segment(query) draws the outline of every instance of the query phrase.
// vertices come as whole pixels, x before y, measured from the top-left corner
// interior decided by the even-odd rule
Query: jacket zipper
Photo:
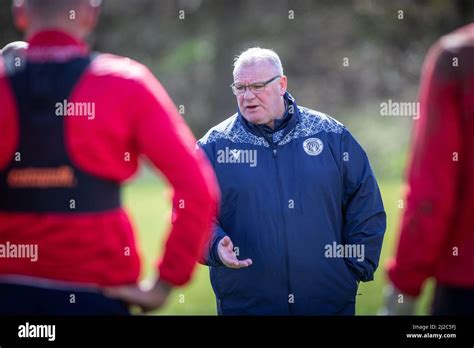
[[[287,296],[288,305],[288,309],[291,316],[293,313],[293,309],[291,304],[289,301],[289,296],[295,294],[292,294],[292,288],[290,279],[289,258],[288,254],[289,254],[287,226],[286,223],[285,213],[283,208],[284,204],[283,196],[283,192],[281,184],[281,179],[278,166],[277,159],[278,150],[272,138],[268,137],[266,133],[258,128],[266,140],[272,148],[273,157],[275,166],[276,174],[277,178],[279,195],[280,199],[280,208],[281,212],[284,235],[285,249],[285,260],[286,266],[288,297]]]

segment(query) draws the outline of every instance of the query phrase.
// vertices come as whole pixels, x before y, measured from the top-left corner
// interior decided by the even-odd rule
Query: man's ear
[[[101,6],[92,6],[88,4],[86,9],[85,10],[85,14],[82,19],[82,23],[81,23],[84,29],[88,32],[94,31],[93,30],[97,24],[98,20],[101,10]]]
[[[280,92],[280,93],[282,96],[286,93],[287,89],[287,77],[284,75],[283,74],[279,80]]]
[[[14,21],[14,23],[17,29],[23,32],[27,29],[29,24],[29,20],[25,6],[25,2],[22,0],[15,0],[13,3],[12,9]]]

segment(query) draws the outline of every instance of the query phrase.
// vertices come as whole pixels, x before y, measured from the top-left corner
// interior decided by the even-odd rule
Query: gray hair
[[[236,72],[242,67],[251,65],[260,62],[264,61],[268,62],[274,66],[277,71],[279,75],[283,76],[283,69],[281,61],[278,55],[274,50],[257,47],[253,47],[248,49],[244,51],[234,59],[234,64],[233,75],[235,76]]]

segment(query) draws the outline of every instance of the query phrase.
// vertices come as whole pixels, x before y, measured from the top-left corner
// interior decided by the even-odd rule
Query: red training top
[[[474,208],[474,181],[471,176],[474,171],[474,23],[445,36],[434,45],[426,59],[422,75],[420,97],[420,118],[416,122],[413,140],[411,162],[408,173],[408,189],[406,201],[406,208],[402,221],[400,237],[395,259],[388,263],[388,274],[395,287],[407,294],[414,296],[418,295],[425,280],[429,277],[435,277],[439,283],[452,286],[474,288],[474,219],[472,215]]]
[[[121,183],[131,177],[137,170],[139,155],[145,155],[167,179],[174,189],[172,225],[163,257],[157,266],[160,278],[174,285],[182,285],[188,281],[208,239],[217,208],[219,193],[213,170],[201,153],[195,150],[195,139],[163,87],[146,67],[132,60],[109,54],[103,54],[95,58],[75,87],[68,102],[95,102],[95,118],[91,120],[84,117],[66,117],[64,130],[67,150],[75,165],[90,174]],[[36,262],[26,258],[0,257],[0,275],[18,275],[104,286],[136,283],[140,273],[140,263],[132,226],[123,208],[99,213],[12,213],[0,212],[0,244],[7,246],[13,244],[38,244],[38,258]],[[38,62],[63,62],[90,52],[85,44],[65,33],[56,31],[42,31],[30,37],[26,60]],[[0,57],[0,169],[5,167],[12,159],[18,143],[18,118],[16,102]]]

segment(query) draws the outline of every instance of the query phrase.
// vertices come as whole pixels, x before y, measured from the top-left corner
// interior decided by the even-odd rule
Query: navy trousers
[[[98,291],[91,289],[56,289],[7,283],[0,283],[0,316],[13,315],[44,315],[63,316],[100,315],[123,316],[130,315],[128,306],[123,302],[119,300],[108,298]]]
[[[474,288],[462,288],[438,284],[436,287],[432,307],[432,315],[451,315],[474,316]]]

